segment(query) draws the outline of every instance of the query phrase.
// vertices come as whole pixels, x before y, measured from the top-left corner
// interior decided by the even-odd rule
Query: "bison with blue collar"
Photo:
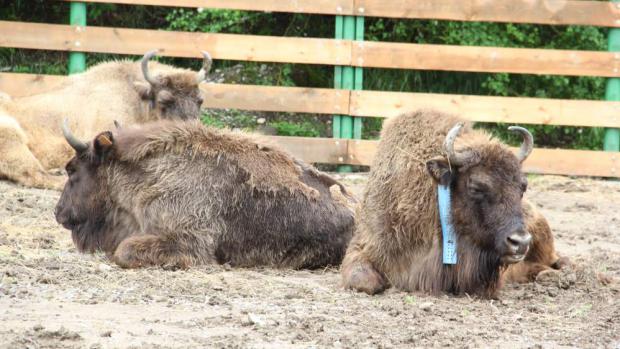
[[[428,110],[422,110],[390,119],[385,126],[363,198],[356,215],[356,229],[341,268],[344,287],[372,294],[378,293],[391,286],[408,291],[418,290],[431,293],[476,294],[483,297],[496,297],[503,280],[518,281],[532,280],[542,270],[560,267],[563,262],[555,253],[552,234],[547,222],[523,197],[527,187],[527,180],[521,169],[521,164],[533,149],[532,135],[525,129],[518,127],[511,128],[523,136],[523,143],[518,155],[513,154],[507,146],[494,139],[485,131],[472,129],[471,125],[454,116]],[[447,189],[449,205],[448,219],[441,223],[437,189]],[[443,256],[445,229],[454,231],[455,256]]]

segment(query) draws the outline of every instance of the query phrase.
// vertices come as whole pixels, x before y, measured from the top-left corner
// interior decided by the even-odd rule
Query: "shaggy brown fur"
[[[526,202],[521,203],[526,181],[521,174],[519,161],[509,149],[483,131],[473,130],[468,123],[456,140],[456,151],[470,154],[469,164],[460,167],[452,166],[452,173],[446,158],[442,157],[442,144],[448,131],[460,120],[455,116],[424,110],[390,119],[385,126],[363,198],[356,215],[356,230],[341,269],[345,287],[373,294],[392,286],[405,290],[419,290],[434,293],[440,292],[477,294],[486,297],[494,297],[501,284],[503,245],[507,235],[515,231],[524,231],[526,225],[534,240],[526,259],[508,274],[510,280],[521,281],[557,262],[551,233],[545,220]],[[458,237],[458,262],[454,267],[442,264],[441,230],[437,205],[437,181],[451,177],[452,194],[452,221]]]
[[[229,263],[234,266],[268,266],[298,268],[312,268],[340,264],[352,233],[354,221],[353,200],[344,187],[327,175],[293,158],[286,152],[258,137],[242,133],[208,128],[197,122],[179,122],[161,121],[100,134],[85,151],[77,154],[67,165],[69,178],[56,209],[56,220],[72,232],[73,239],[79,251],[88,252],[103,250],[121,267],[159,266],[180,268],[207,263]]]
[[[59,126],[66,117],[78,137],[92,138],[97,132],[112,127],[114,118],[124,125],[166,118],[194,119],[199,116],[202,99],[195,72],[153,62],[149,62],[150,72],[158,84],[151,85],[144,80],[139,62],[117,61],[99,64],[80,74],[72,75],[55,90],[31,96],[13,99],[0,97],[0,178],[8,179],[27,186],[42,188],[61,189],[65,177],[49,175],[48,170],[62,167],[71,157],[73,152],[64,140]]]

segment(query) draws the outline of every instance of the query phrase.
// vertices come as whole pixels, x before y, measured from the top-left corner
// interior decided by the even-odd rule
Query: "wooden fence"
[[[298,38],[209,33],[196,33],[0,21],[0,47],[142,55],[147,51],[157,47],[164,56],[199,57],[199,50],[208,50],[215,59],[342,66],[563,75],[620,78],[620,53],[584,51],[457,46],[375,42],[313,38]],[[390,117],[418,107],[432,107],[460,114],[473,121],[576,126],[620,128],[620,102],[436,94],[219,84],[204,84],[200,87],[206,92],[205,107],[268,111],[348,115],[356,117]],[[568,25],[572,24],[620,27],[620,8],[617,4],[597,1],[535,0],[490,1],[402,0],[91,0],[86,2],[235,9],[242,10],[404,18],[532,23]],[[620,153],[615,152],[536,149],[524,166],[527,172],[614,177],[620,177]],[[370,165],[377,141],[290,137],[273,137],[297,155],[311,162]],[[48,90],[65,78],[59,76],[1,73],[0,90],[16,96]]]

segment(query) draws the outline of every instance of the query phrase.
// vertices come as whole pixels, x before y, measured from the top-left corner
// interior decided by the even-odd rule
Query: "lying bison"
[[[432,293],[477,294],[483,297],[496,297],[506,267],[510,266],[505,277],[517,281],[529,280],[542,270],[559,267],[559,260],[554,251],[553,238],[546,220],[522,197],[528,184],[521,170],[521,164],[533,149],[532,135],[525,129],[518,127],[510,128],[522,135],[524,140],[519,155],[515,156],[505,145],[491,138],[487,132],[473,129],[456,117],[432,111],[419,111],[394,118],[385,126],[363,198],[356,215],[356,230],[341,268],[345,287],[373,294],[392,286],[405,290],[418,290]],[[447,245],[456,242],[455,259],[444,264],[442,230],[438,205],[438,190],[441,183],[441,189],[451,188],[446,196],[451,208],[446,213],[445,230],[453,230],[455,240],[446,240]]]
[[[353,200],[343,186],[327,175],[293,158],[285,152],[259,138],[241,133],[207,128],[196,121],[181,122],[161,121],[99,134],[89,145],[76,139],[64,125],[65,137],[76,153],[66,166],[69,177],[55,211],[57,221],[72,232],[72,238],[80,252],[104,251],[119,266],[129,268],[155,266],[186,268],[192,265],[212,263],[229,263],[233,266],[266,266],[300,268],[311,268],[340,264],[352,233],[354,223]]]
[[[70,76],[60,87],[52,91],[21,98],[0,98],[0,177],[31,187],[61,189],[63,177],[49,175],[48,170],[62,167],[72,155],[72,150],[65,142],[58,126],[64,118],[69,118],[69,122],[79,137],[92,137],[98,132],[112,126],[112,117],[124,124],[140,123],[161,119],[194,119],[199,117],[203,99],[197,84],[204,80],[211,63],[209,55],[205,52],[203,66],[199,73],[149,61],[155,54],[155,50],[144,55],[142,62],[116,61],[99,64],[82,73]]]

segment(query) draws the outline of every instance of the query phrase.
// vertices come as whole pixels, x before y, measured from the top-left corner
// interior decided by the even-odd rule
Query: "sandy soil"
[[[443,347],[561,348],[572,347],[620,348],[620,183],[558,177],[535,177],[530,180],[529,198],[538,205],[550,221],[555,231],[558,250],[576,264],[552,278],[524,285],[507,285],[500,301],[444,296],[436,297],[390,290],[381,296],[369,296],[341,290],[336,270],[300,271],[257,269],[234,269],[224,266],[205,266],[183,271],[166,271],[159,269],[123,270],[111,264],[101,255],[79,255],[72,244],[69,233],[57,225],[53,217],[53,208],[59,196],[57,192],[22,188],[7,182],[0,182],[0,348],[128,348],[132,347],[303,348],[337,347],[348,348]],[[365,176],[351,174],[343,180],[359,193],[365,182]]]

